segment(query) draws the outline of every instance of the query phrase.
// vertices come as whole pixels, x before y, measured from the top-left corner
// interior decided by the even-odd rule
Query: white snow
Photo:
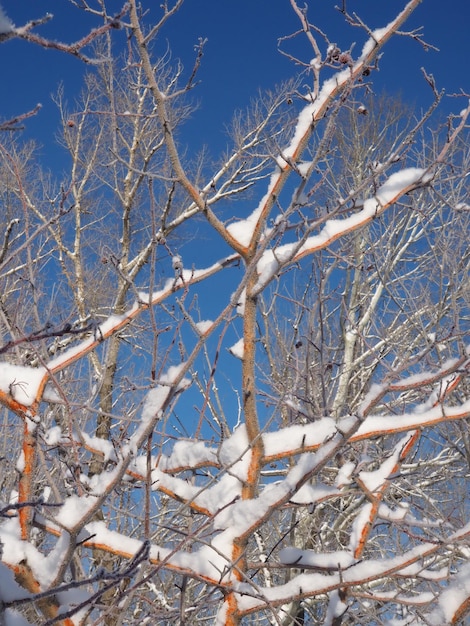
[[[96,504],[97,498],[94,496],[86,494],[85,496],[72,495],[65,499],[64,503],[60,508],[55,516],[55,521],[65,528],[72,529],[87,515],[89,510]]]
[[[186,366],[184,362],[176,366],[171,366],[165,374],[161,377],[157,386],[148,392],[142,411],[141,420],[145,424],[150,420],[158,417],[175,381]],[[178,384],[179,389],[187,388],[191,383],[190,379],[184,377]]]
[[[228,225],[227,229],[231,236],[235,238],[241,245],[248,247],[251,241],[254,231],[266,202],[269,198],[279,178],[280,169],[276,168],[270,179],[266,193],[261,200],[256,208],[249,217],[243,220],[239,220]]]
[[[340,492],[332,487],[328,486],[317,481],[313,484],[307,483],[301,486],[290,499],[290,502],[297,504],[314,504],[335,496],[341,496]]]
[[[52,446],[57,445],[61,441],[62,437],[62,431],[60,426],[55,426],[48,429],[44,435],[44,439],[46,444]]]
[[[31,406],[36,399],[40,385],[44,377],[47,373],[44,367],[35,368],[31,367],[15,365],[5,362],[0,362],[0,389],[5,393],[11,395],[12,398],[24,406]]]
[[[319,553],[312,550],[304,550],[293,547],[282,548],[279,554],[280,562],[287,565],[295,565],[301,567],[309,567],[313,569],[343,569],[353,564],[355,560],[352,554],[347,551],[340,551],[328,553]]]
[[[327,101],[333,92],[347,82],[351,74],[349,67],[334,74],[330,79],[324,82],[314,102],[307,104],[299,113],[293,135],[288,146],[281,151],[278,160],[278,165],[271,175],[267,190],[257,207],[248,218],[234,222],[227,227],[230,234],[242,245],[246,247],[250,244],[256,225],[268,200],[275,189],[285,168],[291,167],[289,163],[291,159],[300,158],[298,151],[303,139],[312,126],[316,115]],[[306,164],[308,168],[310,164]]]
[[[440,626],[443,624],[454,624],[457,613],[461,607],[465,609],[468,604],[470,597],[470,563],[464,563],[456,575],[449,577],[448,571],[436,571],[440,576],[440,580],[447,579],[448,583],[448,587],[440,594],[438,601],[438,606],[432,611],[423,616],[427,625],[432,626]],[[464,622],[458,621],[459,624]]]
[[[172,258],[172,264],[174,271],[178,271],[183,269],[183,262],[181,256],[177,254],[175,254]]]
[[[18,517],[12,517],[3,520],[0,529],[0,539],[2,543],[2,560],[7,563],[12,564],[18,564],[25,556],[26,543],[21,541],[21,535]]]
[[[357,412],[360,417],[364,417],[364,411],[366,411],[372,402],[373,402],[383,394],[386,390],[386,385],[376,384],[378,383],[373,383],[370,387],[363,400],[360,404]]]
[[[98,437],[93,437],[89,435],[85,432],[81,432],[81,436],[86,444],[92,449],[98,451],[102,453],[105,461],[115,458],[115,448],[112,441],[108,440]]]
[[[170,386],[157,385],[156,387],[150,390],[147,394],[141,414],[142,423],[147,423],[156,417],[161,417],[161,410],[171,390]]]
[[[229,469],[230,474],[237,477],[240,481],[244,481],[247,477],[249,460],[251,455],[245,424],[237,427],[231,436],[222,443],[219,453],[219,458],[224,467]]]
[[[104,494],[108,490],[110,485],[116,484],[122,472],[121,464],[117,464],[113,469],[103,471],[95,475],[90,478],[82,474],[81,477],[83,482],[87,482],[90,489],[90,495],[99,496]]]
[[[229,346],[229,351],[232,355],[241,360],[243,359],[244,353],[244,340],[245,339],[241,338],[235,344],[230,347]]]
[[[410,562],[417,562],[427,554],[432,553],[436,548],[435,544],[424,543],[397,556],[389,559],[385,558],[379,560],[367,559],[354,564],[338,573],[324,573],[312,572],[299,574],[286,583],[272,587],[254,588],[248,583],[241,583],[237,585],[239,611],[252,610],[265,607],[267,602],[286,603],[293,597],[300,593],[311,595],[323,594],[336,588],[344,582],[348,587],[376,579],[379,579],[390,571],[396,572]]]
[[[341,622],[341,616],[345,613],[348,608],[348,604],[340,599],[340,594],[337,590],[333,590],[335,591],[330,592],[328,600],[328,606],[325,620],[324,624],[327,626],[331,625],[335,623],[335,618],[340,618],[339,622]]]
[[[378,469],[374,471],[362,471],[359,473],[359,477],[369,491],[369,492],[373,493],[381,488],[386,480],[393,474],[394,469],[398,462],[402,451],[411,439],[411,435],[407,434],[395,446],[393,453],[383,461]]]
[[[415,184],[420,180],[427,181],[426,170],[421,168],[410,167],[399,171],[391,175],[387,180],[377,191],[375,197],[383,205],[389,203],[404,193],[407,188]]]
[[[241,484],[238,478],[227,473],[220,477],[211,484],[203,487],[195,485],[183,479],[162,472],[158,469],[152,470],[152,484],[154,488],[169,492],[186,501],[191,502],[198,507],[205,510],[209,515],[215,515],[239,496],[241,489]],[[215,526],[218,528],[226,528],[219,523]]]
[[[385,207],[404,193],[413,185],[426,178],[426,170],[414,167],[401,170],[391,175],[376,192],[375,196],[365,200],[362,209],[346,218],[328,220],[318,234],[308,237],[301,247],[297,242],[289,243],[265,251],[257,265],[257,269],[259,276],[257,290],[261,290],[285,262],[298,258],[309,252],[313,252],[327,246],[341,236],[367,223],[382,212]]]
[[[232,254],[206,268],[202,269],[181,270],[179,273],[184,282],[179,279],[171,278],[166,280],[163,287],[159,290],[155,291],[150,294],[144,291],[138,291],[138,301],[123,317],[127,317],[140,307],[139,303],[147,304],[156,304],[163,300],[177,288],[181,288],[186,284],[192,282],[198,282],[216,273],[221,270],[233,261],[239,260],[239,254]]]
[[[440,596],[439,601],[439,605],[445,617],[447,623],[453,623],[452,620],[457,610],[464,602],[469,600],[470,596],[470,563],[465,563],[454,577],[451,578],[449,586]]]
[[[100,339],[105,336],[111,331],[122,325],[123,322],[128,318],[129,314],[128,313],[123,315],[112,315],[107,318],[103,323],[99,325],[94,334],[94,339]]]
[[[351,527],[349,545],[351,552],[355,551],[359,545],[364,528],[368,524],[371,517],[372,509],[372,504],[368,502],[362,506],[354,520]]]
[[[40,575],[38,575],[44,588],[48,588],[53,582],[56,576],[59,567],[69,546],[70,540],[70,535],[64,530],[58,538],[54,547],[45,558],[41,559]]]
[[[54,372],[61,369],[74,360],[76,356],[87,351],[91,346],[95,344],[96,340],[94,336],[90,336],[90,337],[73,346],[51,360],[47,364],[47,368]]]
[[[236,302],[234,302],[234,296],[237,294],[232,294],[231,298],[231,302],[233,302],[236,307],[236,311],[238,315],[242,316],[244,315],[246,298],[246,289],[243,289],[240,295],[236,300]]]
[[[459,116],[463,118],[467,116],[468,114],[469,107],[466,108],[461,110],[459,114]]]
[[[193,468],[203,464],[214,464],[217,460],[217,450],[214,448],[209,448],[204,442],[191,440],[180,440],[175,443],[172,450],[171,455],[167,456],[162,455],[159,461],[158,468],[163,471],[178,468]]]
[[[213,321],[209,320],[202,320],[198,322],[197,321],[196,326],[199,332],[202,334],[206,333],[213,325]]]
[[[335,486],[341,488],[353,482],[352,475],[353,472],[356,467],[356,464],[352,462],[346,462],[341,467],[336,477],[335,482]]]
[[[221,579],[221,573],[229,569],[230,557],[227,559],[223,556],[225,547],[225,540],[223,545],[218,545],[217,550],[208,545],[192,552],[173,550],[156,545],[152,545],[150,549],[150,558],[157,560],[165,560],[175,568],[188,569],[202,576],[207,576],[217,580]],[[136,554],[142,547],[142,542],[136,539],[128,537],[107,528],[104,522],[97,521],[88,523],[78,539],[83,540],[93,535],[92,543],[108,546],[119,554],[124,554],[130,557]]]
[[[249,461],[251,453],[249,449],[245,426],[242,426],[235,430],[234,434],[223,442],[218,451],[207,447],[204,442],[178,441],[169,457],[161,457],[158,467],[152,471],[152,481],[153,487],[168,490],[181,498],[192,502],[198,506],[207,510],[210,514],[214,514],[238,497],[247,474]],[[224,474],[219,476],[212,482],[202,487],[183,479],[164,472],[172,468],[182,469],[188,467],[194,468],[203,464],[214,465],[219,461],[227,470]]]
[[[24,453],[22,449],[18,456],[15,467],[17,471],[17,472],[21,473],[24,471],[25,463]]]
[[[42,586],[51,582],[57,569],[57,561],[63,553],[68,540],[68,535],[64,532],[64,537],[58,540],[54,548],[50,551],[48,557],[41,553],[32,543],[22,540],[18,517],[11,517],[2,520],[0,527],[0,540],[2,544],[2,561],[11,565],[16,565],[25,559],[31,567],[34,576]],[[29,593],[24,589],[20,590],[4,570],[4,566],[0,563],[0,600],[8,601],[20,597],[29,597]]]
[[[304,447],[312,447],[316,445],[320,445],[325,439],[333,435],[336,431],[336,422],[331,418],[324,418],[305,425],[295,425],[271,432],[263,434],[263,442],[266,456],[270,457],[274,457],[278,454],[283,454],[291,450],[300,450]]]
[[[0,5],[0,34],[5,34],[10,32],[14,29],[14,25],[12,21],[8,18],[4,11],[4,10]]]
[[[360,56],[359,61],[361,61],[367,57],[367,55],[371,53],[377,45],[377,41],[379,41],[393,26],[393,21],[386,26],[381,28],[376,29],[372,32],[372,36],[366,41],[364,45]]]
[[[370,416],[362,423],[356,434],[359,439],[371,434],[378,432],[384,433],[391,432],[396,432],[413,429],[422,426],[429,426],[435,423],[439,423],[445,416],[446,422],[454,419],[458,419],[464,416],[470,416],[470,400],[469,400],[458,406],[444,406],[438,405],[422,413],[415,412],[398,415],[389,415],[385,414]]]

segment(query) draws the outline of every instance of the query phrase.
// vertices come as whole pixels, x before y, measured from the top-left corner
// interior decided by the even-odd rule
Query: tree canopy
[[[50,172],[41,162],[41,150],[20,131],[39,110],[23,111],[0,123],[0,402],[3,408],[1,437],[0,608],[4,624],[283,624],[353,624],[426,625],[461,624],[470,610],[469,436],[470,304],[468,93],[455,100],[455,111],[446,118],[438,117],[443,95],[435,78],[423,70],[423,83],[429,91],[429,108],[420,114],[398,97],[373,92],[382,50],[394,35],[405,35],[425,46],[421,34],[403,29],[420,0],[405,2],[393,20],[374,31],[344,3],[337,9],[347,25],[367,38],[362,48],[341,49],[295,0],[289,0],[299,30],[281,41],[281,51],[292,60],[292,79],[256,96],[248,110],[234,113],[226,149],[216,156],[210,145],[198,154],[186,142],[205,42],[198,41],[189,73],[170,53],[158,57],[154,42],[182,8],[182,0],[162,3],[157,17],[132,0],[117,9],[104,1],[79,1],[71,4],[97,21],[94,29],[76,43],[60,43],[37,34],[50,16],[16,27],[0,10],[0,44],[15,40],[77,57],[86,67],[80,98],[71,104],[62,86],[54,98],[60,114],[64,173]],[[282,44],[302,37],[309,55],[299,59]]]

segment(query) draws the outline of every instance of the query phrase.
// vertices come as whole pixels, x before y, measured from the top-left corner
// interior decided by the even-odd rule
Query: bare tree
[[[92,61],[79,102],[71,106],[61,89],[56,98],[62,118],[62,142],[72,166],[63,181],[42,173],[35,149],[9,133],[1,136],[0,182],[2,245],[0,252],[1,401],[3,408],[0,596],[4,621],[55,624],[201,623],[234,624],[458,624],[469,611],[469,512],[467,499],[470,444],[467,433],[469,292],[468,127],[469,105],[431,133],[429,122],[441,96],[430,76],[430,110],[418,119],[367,91],[382,48],[420,2],[411,0],[388,26],[374,31],[341,7],[346,20],[366,33],[362,52],[338,49],[295,1],[290,1],[314,60],[294,59],[303,73],[234,118],[232,148],[214,165],[204,153],[198,162],[187,158],[179,131],[191,111],[187,99],[202,59],[202,40],[189,73],[152,53],[152,42],[183,2],[163,3],[159,22],[152,24],[134,0],[114,16],[100,0],[98,9],[83,0],[72,4],[95,15],[101,25],[77,44],[56,44],[32,35],[36,22],[19,29],[1,21],[0,42],[17,37]],[[198,227],[229,253],[204,268],[199,261],[200,243],[184,241]],[[115,49],[113,30],[127,29],[128,50]],[[8,132],[28,115],[21,114],[1,127]]]

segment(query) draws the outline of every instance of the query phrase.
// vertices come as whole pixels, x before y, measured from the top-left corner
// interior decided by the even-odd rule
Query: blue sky
[[[206,142],[222,147],[225,141],[224,127],[230,120],[234,110],[245,108],[260,89],[271,88],[295,74],[297,68],[277,51],[277,39],[298,30],[298,22],[287,0],[186,0],[180,13],[168,22],[157,45],[164,51],[169,43],[173,51],[173,58],[180,58],[189,71],[199,36],[208,39],[199,78],[201,83],[192,94],[199,107],[187,129],[196,148]],[[447,93],[458,92],[461,88],[470,92],[468,65],[468,25],[470,21],[470,2],[466,0],[424,0],[405,27],[410,30],[423,25],[426,40],[440,49],[439,53],[433,51],[425,52],[419,44],[403,37],[397,37],[386,47],[380,70],[374,77],[374,89],[400,95],[407,101],[425,107],[431,100],[430,91],[422,78],[420,66],[434,74],[439,88],[445,88]],[[71,101],[80,89],[80,75],[85,69],[80,61],[55,51],[44,50],[22,41],[10,41],[0,46],[0,83],[1,87],[0,116],[5,118],[32,108],[39,101],[44,107],[37,118],[28,122],[27,134],[35,137],[44,145],[46,158],[54,165],[53,135],[57,128],[58,116],[50,97],[61,81],[65,84],[67,98]],[[65,0],[1,0],[4,10],[17,26],[51,12],[54,20],[36,30],[39,34],[70,43],[81,37],[96,23],[94,19],[73,7]],[[338,0],[309,1],[309,18],[344,49],[356,40],[359,51],[364,40],[362,31],[345,26],[343,18],[334,7]],[[383,26],[405,5],[405,0],[350,0],[347,5],[350,12],[355,11],[372,28]],[[314,56],[301,37],[288,48],[306,60]],[[448,98],[442,107],[444,111],[459,110],[459,104]],[[150,13],[158,13],[159,3],[146,2]],[[124,41],[123,33],[116,33],[118,40]]]

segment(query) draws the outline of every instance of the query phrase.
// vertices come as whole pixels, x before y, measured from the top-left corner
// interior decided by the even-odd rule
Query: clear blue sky
[[[186,0],[180,13],[167,24],[160,41],[161,49],[165,51],[168,41],[172,48],[174,58],[181,58],[189,70],[199,36],[208,39],[199,79],[203,82],[193,93],[200,107],[189,126],[195,144],[213,142],[214,136],[223,143],[223,126],[231,120],[233,110],[246,107],[259,88],[272,88],[295,73],[296,68],[277,52],[277,38],[289,34],[299,27],[288,0]],[[377,91],[400,93],[405,100],[423,107],[431,101],[429,89],[422,78],[420,66],[434,74],[439,88],[445,88],[447,93],[457,92],[461,88],[470,93],[468,62],[468,32],[470,21],[470,0],[424,0],[405,28],[412,30],[422,24],[426,40],[441,49],[425,53],[419,44],[399,36],[386,47],[380,70],[374,77],[374,85]],[[38,102],[43,103],[43,110],[37,118],[28,122],[28,134],[37,138],[49,152],[58,120],[56,108],[50,97],[62,80],[65,84],[67,98],[72,101],[80,87],[80,76],[84,69],[81,62],[56,51],[44,50],[22,41],[10,41],[0,46],[0,117],[5,118],[32,108]],[[80,38],[97,22],[64,0],[0,0],[5,12],[17,26],[50,12],[55,15],[51,22],[37,29],[39,34],[67,42]],[[365,38],[361,30],[345,27],[343,17],[333,8],[340,0],[308,1],[310,19],[328,33],[331,39],[345,49],[356,40],[358,51]],[[406,4],[405,0],[348,0],[348,10],[357,12],[364,21],[373,28],[385,25]],[[296,51],[307,60],[314,55],[300,38]],[[443,109],[460,111],[459,104],[449,99]],[[160,3],[147,1],[144,5],[157,15]],[[123,33],[116,33],[117,37],[124,41]],[[114,2],[117,9],[122,2]]]

